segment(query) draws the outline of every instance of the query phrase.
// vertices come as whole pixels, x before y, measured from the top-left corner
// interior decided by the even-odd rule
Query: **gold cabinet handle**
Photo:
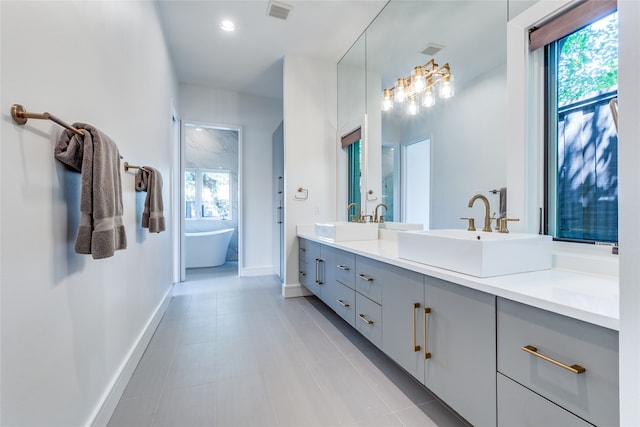
[[[349,271],[351,269],[348,266],[344,265],[337,265],[336,267],[341,270],[345,271]]]
[[[420,345],[417,345],[417,339],[416,334],[417,330],[416,326],[417,320],[417,311],[416,309],[420,308],[420,303],[414,303],[412,308],[413,314],[412,312],[413,318],[413,346],[414,352],[419,352],[421,348]]]
[[[358,276],[359,278],[368,282],[373,282],[374,278],[372,277],[367,276],[363,274],[358,274]]]
[[[321,267],[320,264],[325,261],[324,260],[320,258],[317,258],[315,259],[316,263],[316,280],[315,280],[318,285],[322,285],[325,283],[321,280],[320,276],[321,271]]]
[[[430,352],[427,352],[427,320],[428,316],[431,312],[431,308],[425,306],[424,311],[424,323],[423,328],[424,326],[423,332],[424,350],[423,355],[424,353],[424,359],[430,359],[432,355],[431,354]]]
[[[341,305],[346,308],[346,307],[350,307],[350,304],[344,302],[343,300],[339,299],[336,301]]]
[[[538,352],[537,348],[531,345],[527,345],[523,347],[522,346],[522,350],[541,359],[560,367],[569,371],[575,374],[580,374],[585,372],[586,370],[585,368],[576,364],[570,366],[549,357],[542,354]]]
[[[371,325],[375,323],[371,320],[367,319],[365,315],[363,314],[358,314],[358,317],[364,322],[369,325]]]

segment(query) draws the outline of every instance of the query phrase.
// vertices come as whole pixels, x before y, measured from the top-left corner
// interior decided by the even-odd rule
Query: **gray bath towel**
[[[81,137],[68,130],[64,130],[57,141],[54,154],[57,160],[82,173],[80,206],[81,218],[75,245],[76,253],[91,254],[94,259],[112,257],[115,250],[126,249],[126,237],[122,217],[123,211],[120,169],[120,156],[116,144],[106,135],[91,125],[74,122],[73,127],[81,130],[85,136]]]
[[[150,230],[148,231],[158,233],[165,230],[165,222],[163,212],[162,187],[162,177],[159,171],[149,166],[144,166],[139,168],[135,178],[135,185],[136,191],[146,191],[147,193],[141,222],[141,226]]]

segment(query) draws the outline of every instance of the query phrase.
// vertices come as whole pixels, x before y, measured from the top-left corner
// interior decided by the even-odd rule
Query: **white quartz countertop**
[[[333,242],[315,236],[312,229],[299,227],[298,236],[333,247],[420,273],[539,308],[614,330],[619,330],[619,281],[617,276],[592,274],[554,268],[549,270],[484,278],[480,278],[397,258],[397,241],[385,239],[362,241]]]

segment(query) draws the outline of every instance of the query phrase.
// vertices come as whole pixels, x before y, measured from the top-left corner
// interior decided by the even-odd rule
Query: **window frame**
[[[617,241],[591,239],[559,236],[558,211],[557,201],[558,193],[557,167],[558,139],[558,117],[560,109],[557,102],[557,85],[555,84],[558,70],[553,64],[557,64],[559,53],[555,42],[564,38],[616,12],[617,8],[594,19],[582,27],[561,36],[539,49],[544,59],[543,88],[544,95],[543,132],[544,139],[543,170],[543,206],[540,231],[546,235],[550,235],[556,241],[586,244],[616,244]],[[616,236],[619,237],[619,223],[616,227]],[[617,97],[618,92],[616,84],[615,97]],[[570,14],[576,9],[572,9],[566,14]]]
[[[185,196],[184,217],[186,221],[198,221],[202,220],[207,221],[229,221],[233,220],[233,201],[231,195],[232,175],[232,171],[227,169],[194,168],[185,168],[184,170],[185,178]],[[228,175],[229,183],[229,197],[228,201],[229,205],[229,215],[226,217],[206,217],[202,215],[203,199],[202,195],[203,189],[203,174],[212,172],[215,173],[225,173]],[[186,205],[188,201],[186,197],[186,173],[195,172],[195,207],[196,205],[195,213],[196,213],[195,217],[187,217],[187,207]]]

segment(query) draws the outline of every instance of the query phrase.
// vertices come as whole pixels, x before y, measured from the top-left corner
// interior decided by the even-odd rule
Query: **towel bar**
[[[71,131],[77,135],[81,136],[85,135],[81,131],[75,128],[56,117],[47,112],[41,114],[35,113],[31,113],[27,112],[23,106],[19,104],[13,104],[11,108],[11,114],[14,120],[17,124],[22,125],[26,124],[29,118],[50,120],[59,125]]]
[[[129,164],[128,162],[124,162],[124,164],[123,164],[125,172],[129,170],[130,169],[140,169],[145,170],[143,166],[138,166]]]

